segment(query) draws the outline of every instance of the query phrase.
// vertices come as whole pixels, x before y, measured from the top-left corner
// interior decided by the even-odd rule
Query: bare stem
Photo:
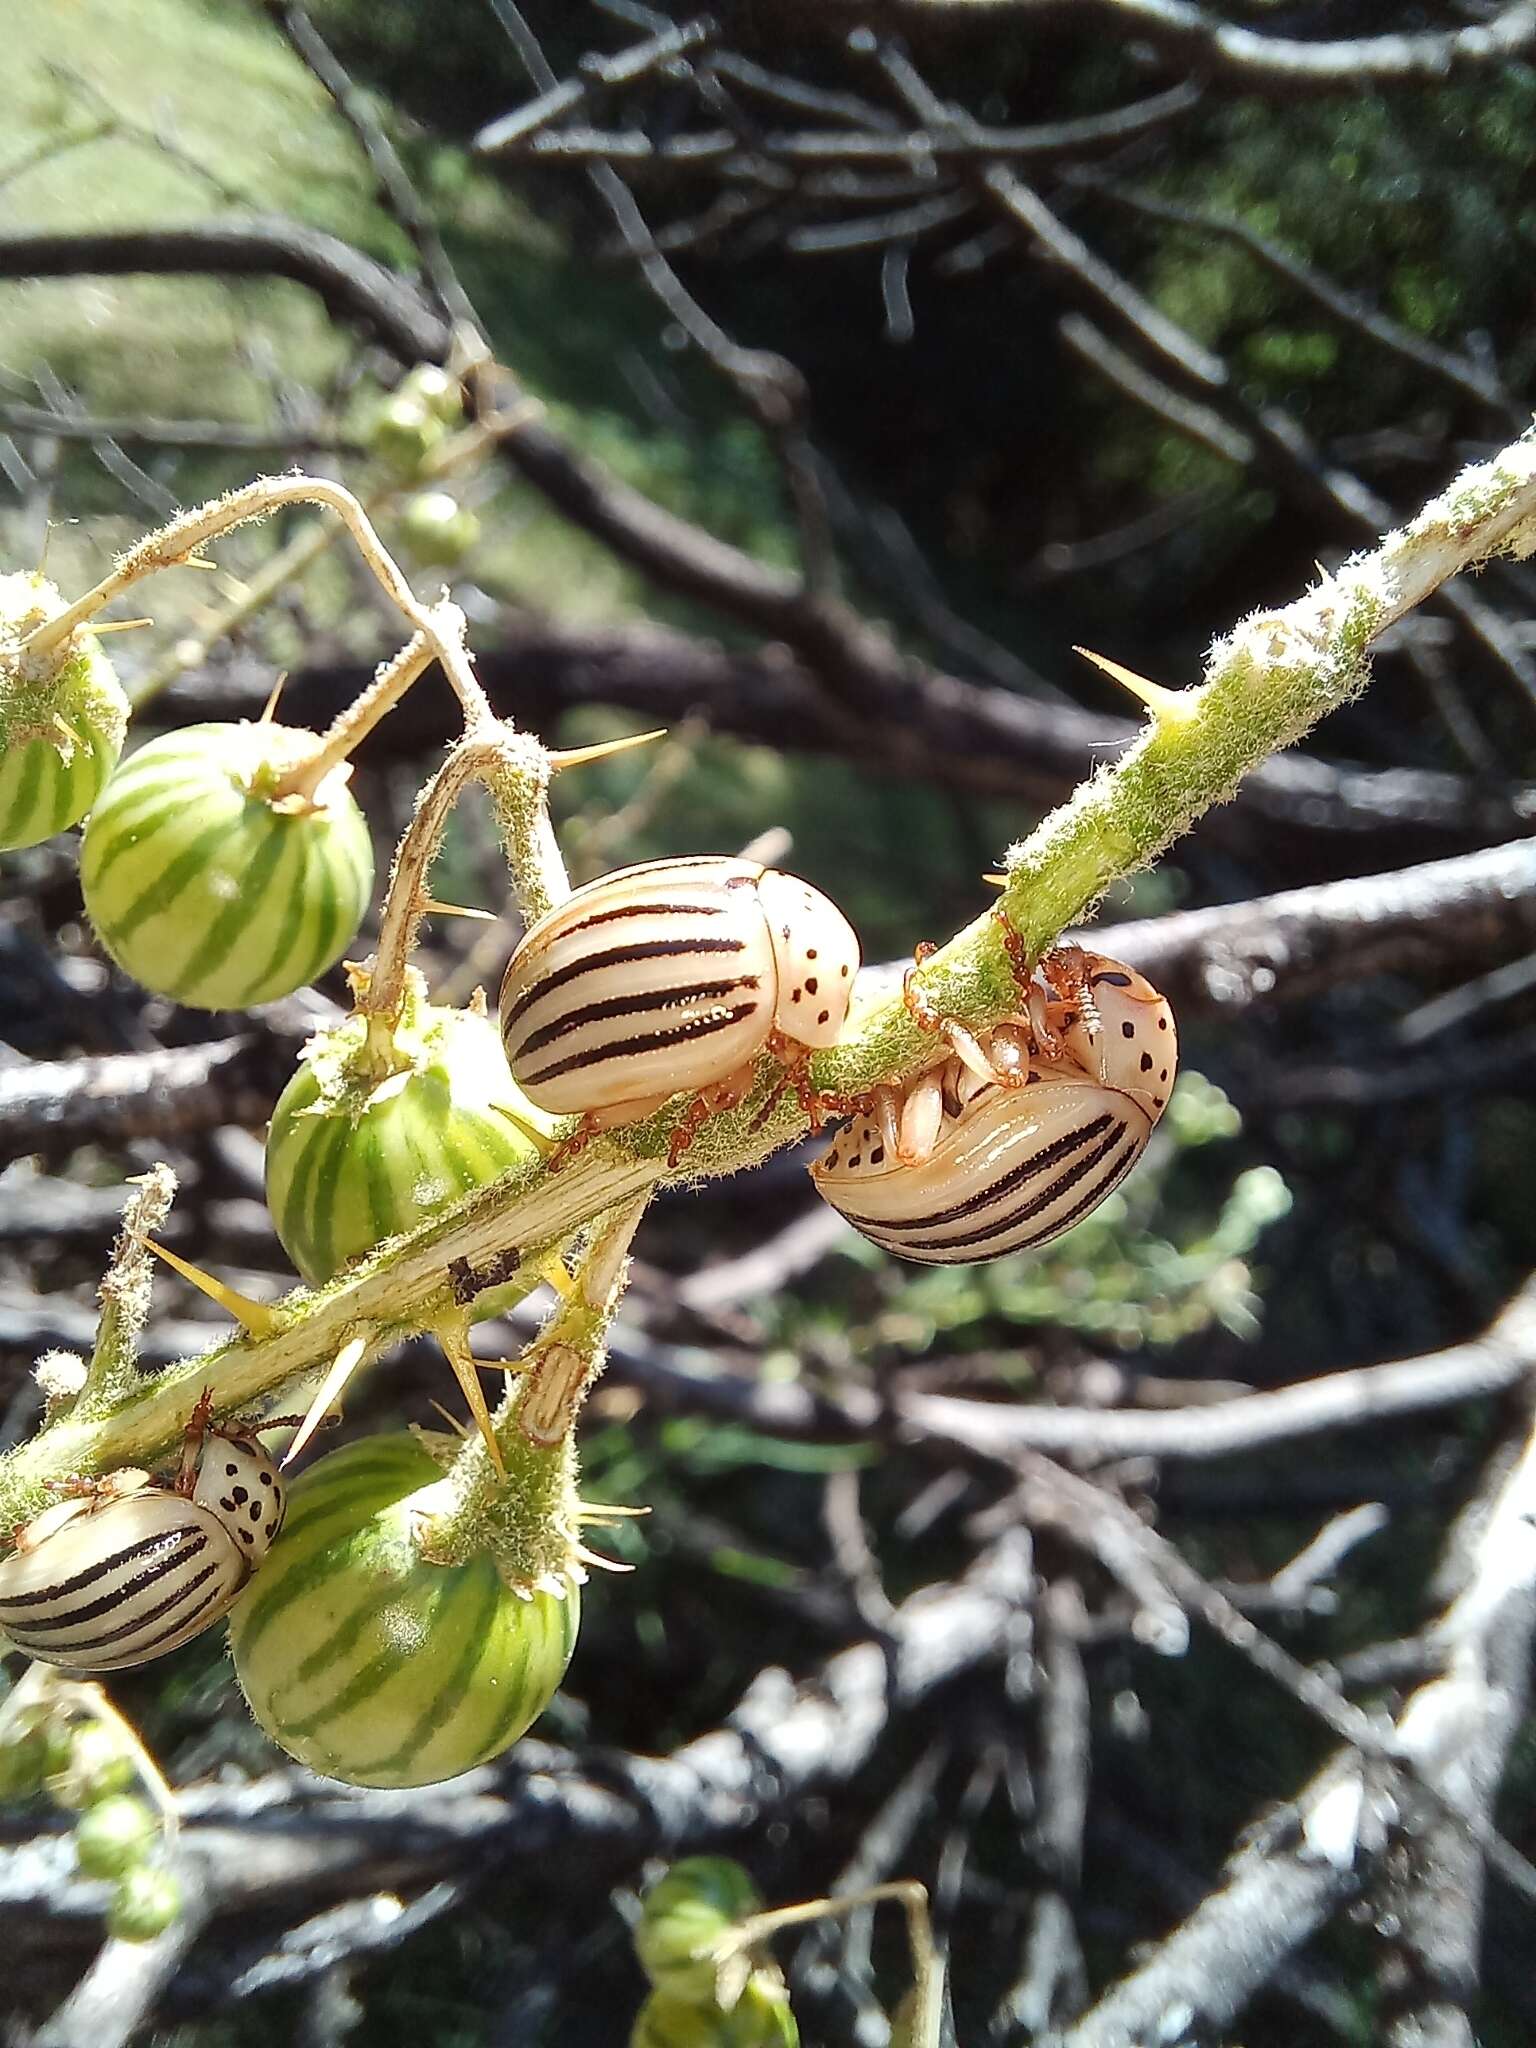
[[[312,797],[334,768],[343,763],[437,656],[424,635],[418,632],[394,657],[379,667],[370,686],[339,714],[319,740],[315,749],[273,787],[274,799],[292,795]]]
[[[469,726],[492,720],[492,711],[474,675],[464,642],[462,616],[446,602],[424,607],[378,537],[360,502],[350,491],[328,479],[300,476],[261,479],[179,516],[129,549],[104,579],[32,632],[20,651],[27,656],[45,656],[63,646],[73,632],[131,586],[159,570],[187,562],[207,542],[241,524],[264,517],[289,504],[314,502],[341,517],[374,577],[419,634],[424,635],[458,695]]]
[[[101,1311],[95,1345],[73,1413],[80,1419],[104,1413],[138,1381],[137,1349],[150,1312],[154,1259],[142,1240],[159,1229],[171,1207],[176,1191],[176,1178],[168,1167],[158,1164],[137,1180],[123,1213],[123,1225],[100,1288]]]

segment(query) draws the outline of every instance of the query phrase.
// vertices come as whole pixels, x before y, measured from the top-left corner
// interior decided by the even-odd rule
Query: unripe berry
[[[346,765],[332,770],[309,797],[283,793],[283,783],[315,745],[312,735],[268,723],[194,725],[139,748],[112,779],[95,809],[81,845],[81,885],[90,918],[112,959],[145,987],[199,1009],[241,1008],[292,993],[332,966],[354,939],[371,895],[374,862],[367,826],[346,785]]]
[[[160,1867],[140,1865],[125,1872],[119,1880],[106,1916],[107,1932],[119,1939],[136,1942],[149,1941],[162,1933],[179,1918],[182,1905],[181,1887],[172,1873]]]
[[[100,1878],[118,1878],[143,1861],[158,1832],[154,1815],[142,1800],[126,1795],[118,1795],[96,1802],[82,1816],[75,1829],[74,1841],[77,1864],[85,1875]]]
[[[59,652],[30,658],[17,651],[22,638],[64,608],[58,591],[41,576],[23,573],[0,576],[0,851],[36,845],[77,822],[92,808],[120,756],[128,719],[128,702],[95,636],[82,627]]]
[[[402,387],[384,400],[375,413],[367,431],[368,444],[377,458],[404,479],[416,475],[447,431],[441,416],[410,391]]]
[[[304,1277],[316,1285],[386,1238],[407,1231],[443,1206],[547,1150],[554,1121],[528,1103],[512,1081],[498,1031],[482,1013],[431,1006],[419,975],[408,976],[400,1022],[387,1028],[359,1013],[312,1040],[273,1111],[265,1153],[268,1207],[285,1250]]]
[[[364,1438],[324,1457],[302,1474],[293,1487],[285,1528],[230,1622],[230,1643],[237,1676],[257,1722],[288,1754],[321,1774],[366,1787],[402,1787],[436,1782],[463,1773],[507,1749],[546,1708],[557,1690],[575,1645],[580,1615],[577,1587],[569,1579],[514,1591],[485,1551],[461,1565],[439,1565],[424,1557],[417,1539],[425,1499],[440,1492],[441,1469],[413,1435]]]

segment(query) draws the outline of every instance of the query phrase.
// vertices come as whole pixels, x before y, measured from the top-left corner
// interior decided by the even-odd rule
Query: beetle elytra
[[[743,860],[706,856],[663,860],[613,872],[578,890],[529,929],[511,958],[500,997],[502,1030],[514,1079],[538,1108],[584,1115],[590,1131],[639,1120],[682,1091],[696,1093],[713,1110],[744,1097],[757,1053],[770,1049],[794,1072],[810,1050],[836,1042],[860,960],[857,939],[843,914],[819,891],[794,877]]]
[[[69,1670],[104,1671],[141,1665],[189,1641],[229,1610],[281,1527],[286,1497],[277,1468],[251,1432],[208,1429],[204,1409],[191,1426],[180,1476],[174,1485],[160,1484],[141,1471],[119,1473],[77,1498],[56,1503],[20,1532],[14,1552],[0,1564],[0,1634],[8,1644],[41,1662]]]

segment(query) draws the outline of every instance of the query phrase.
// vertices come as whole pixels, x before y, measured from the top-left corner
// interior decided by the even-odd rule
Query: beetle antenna
[[[246,1295],[152,1239],[135,1232],[129,1232],[142,1244],[235,1318],[252,1338],[260,1339],[274,1334],[279,1326],[279,1319],[273,1308]]]

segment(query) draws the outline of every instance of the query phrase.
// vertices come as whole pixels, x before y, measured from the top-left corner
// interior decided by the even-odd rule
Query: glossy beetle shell
[[[1062,1066],[1039,1069],[1040,1078],[1017,1090],[984,1084],[945,1119],[929,1155],[917,1164],[902,1164],[888,1147],[878,1119],[861,1116],[810,1169],[817,1191],[870,1240],[899,1256],[922,1263],[969,1263],[1044,1244],[1085,1216],[1111,1193],[1145,1148],[1153,1122],[1136,1101]]]
[[[15,1552],[0,1563],[0,1631],[11,1645],[42,1662],[69,1670],[104,1671],[141,1665],[190,1641],[229,1610],[282,1523],[285,1493],[270,1458],[250,1439],[210,1433],[202,1446],[194,1491],[189,1497],[152,1483],[96,1504],[84,1498],[50,1509],[24,1531]]]
[[[703,856],[659,861],[614,872],[577,891],[530,929],[511,958],[501,995],[501,1024],[513,1077],[536,1106],[555,1113],[589,1113],[626,1106],[638,1117],[680,1091],[701,1091],[734,1076],[766,1046],[775,1028],[805,1047],[829,1045],[841,1028],[859,959],[856,937],[836,906],[806,883],[746,861]]]

